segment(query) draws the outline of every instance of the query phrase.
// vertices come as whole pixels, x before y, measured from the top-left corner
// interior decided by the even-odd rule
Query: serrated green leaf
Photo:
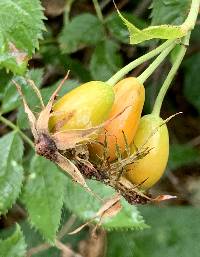
[[[188,101],[190,103],[197,109],[200,114],[200,93],[199,95],[200,89],[200,78],[199,74],[200,66],[200,53],[196,53],[198,54],[193,55],[184,62],[185,77],[184,78],[184,95]]]
[[[46,242],[38,232],[32,227],[30,225],[28,222],[29,221],[23,221],[20,225],[25,237],[27,245],[27,254],[30,249],[46,243]],[[38,251],[38,253],[33,255],[33,257],[61,257],[60,254],[61,251],[57,248],[52,246],[47,249],[45,249],[42,251]],[[28,257],[28,254],[27,255]]]
[[[154,39],[173,39],[180,38],[186,35],[186,31],[182,30],[181,26],[169,25],[163,24],[165,25],[155,26],[150,26],[146,28],[141,30],[136,27],[135,25],[130,22],[118,11],[118,13],[121,19],[123,20],[129,31],[130,37],[130,44],[137,44],[143,42],[147,40]]]
[[[170,169],[174,170],[181,167],[194,164],[200,163],[200,152],[192,146],[184,144],[174,144],[170,146],[169,164]]]
[[[42,20],[44,17],[42,10],[41,4],[39,0],[30,1],[28,0],[1,0],[0,3],[0,67],[4,67],[10,70],[15,73],[22,74],[26,71],[27,62],[30,58],[32,54],[39,45],[38,40],[42,38],[42,31],[44,27]]]
[[[7,134],[0,139],[0,161],[1,159],[0,166],[0,214],[5,213],[15,202],[20,193],[23,179],[23,168],[21,164],[22,160],[23,152],[23,142],[19,136],[16,132],[12,132]]]
[[[152,10],[151,15],[152,21],[152,25],[168,24],[179,25],[183,23],[186,18],[190,8],[191,2],[191,0],[180,0],[182,1],[176,0],[153,0],[151,6]]]
[[[66,207],[67,208],[74,213],[80,218],[84,220],[88,220],[94,217],[96,213],[100,208],[102,206],[102,202],[95,198],[81,187],[77,184],[73,183],[70,179],[68,179],[66,189],[65,198],[64,202]],[[122,210],[115,217],[109,218],[104,219],[102,224],[104,228],[108,230],[115,229],[142,229],[147,227],[142,217],[136,207],[130,205],[124,200],[121,201],[122,206]],[[88,186],[97,194],[103,199],[108,198],[114,195],[115,191],[111,188],[102,184],[102,183],[94,181],[88,181]]]
[[[86,46],[94,45],[103,39],[104,35],[104,29],[102,24],[99,19],[95,16],[91,14],[87,13],[86,13],[75,16],[69,23],[66,23],[63,29],[59,38],[60,46],[64,54],[65,53],[72,53]]]
[[[38,98],[31,88],[30,86],[26,85],[27,87],[25,92],[24,90],[25,96],[25,97],[32,111],[37,112],[37,113],[41,111],[41,108],[40,103]],[[21,101],[21,105],[18,112],[17,122],[18,126],[22,129],[26,129],[29,128],[29,123],[27,118],[27,114],[24,111],[24,109]],[[59,91],[59,96],[62,96],[71,90],[79,85],[80,83],[75,80],[66,80],[64,84],[60,92]],[[40,90],[45,104],[47,103],[50,97],[57,87],[58,85],[61,81],[58,81],[57,83],[52,86],[48,87],[45,88]],[[35,84],[39,87],[40,87],[40,82],[39,84]]]
[[[25,256],[26,246],[25,240],[22,232],[18,224],[15,231],[10,237],[6,238],[8,239],[0,240],[0,256],[3,257],[23,257]]]
[[[45,241],[39,233],[32,227],[30,225],[27,220],[24,220],[20,221],[20,226],[25,238],[27,246],[27,251],[26,256],[29,256],[31,248],[34,248],[40,245],[42,245],[46,243]],[[60,257],[61,251],[56,247],[52,246],[47,249],[43,249],[43,250],[36,252],[38,253],[31,256],[35,257]],[[70,244],[70,245],[74,250],[76,246],[80,241],[81,240],[85,239],[85,233],[80,233],[73,237],[70,235],[66,235],[62,238],[62,242],[66,244]],[[13,226],[10,226],[12,227],[1,229],[0,232],[0,238],[5,239],[9,237],[13,231]],[[62,220],[62,225],[66,224],[70,216],[70,213],[64,214],[64,212],[63,211]],[[1,251],[0,253],[0,257],[5,257],[1,255]],[[12,257],[14,256],[10,256],[8,257]]]
[[[44,238],[50,242],[50,243],[54,243],[55,237],[60,223],[62,204],[63,206],[64,187],[65,177],[53,163],[39,156],[35,156],[31,161],[30,172],[25,185],[23,195],[23,201],[28,211],[30,223],[37,229],[40,231]]]
[[[101,204],[99,200],[94,198],[93,196],[88,193],[80,186],[72,181],[72,180],[68,179],[66,189],[64,203],[67,209],[71,210],[74,213],[80,218],[84,220],[86,220],[95,216],[95,214],[101,206]],[[108,197],[113,195],[114,194],[114,190],[113,189],[98,182],[92,181],[87,181],[88,185],[92,190],[93,188],[96,194],[97,194],[101,197]]]
[[[16,74],[23,75],[26,71],[27,66],[29,57],[28,56],[26,53],[21,51],[14,46],[16,45],[11,44],[6,47],[6,46],[2,39],[1,34],[0,35],[0,45],[4,45],[2,46],[4,47],[0,48],[0,68],[5,68],[10,71],[11,71]]]
[[[106,81],[107,80],[111,77],[121,68],[122,64],[122,60],[121,56],[118,51],[119,49],[119,45],[114,42],[110,40],[109,40],[102,42],[97,45],[94,51],[90,61],[90,69],[93,79],[96,80]]]
[[[105,23],[110,33],[118,40],[123,43],[128,43],[129,41],[129,33],[125,25],[116,12],[114,12],[106,18]],[[123,17],[124,17],[132,23],[139,27],[141,29],[147,26],[147,25],[144,21],[130,13],[128,13],[122,12]]]
[[[1,111],[2,113],[6,113],[11,111],[15,109],[20,106],[21,102],[20,98],[15,86],[11,80],[10,80],[6,87],[3,97],[2,105],[1,107]],[[27,74],[27,76],[28,78],[33,80],[38,87],[41,85],[43,73],[43,69],[31,69]],[[24,78],[19,76],[15,76],[17,77],[14,77],[14,80],[23,85],[24,92],[25,96],[30,97],[31,97],[30,92],[31,88],[30,87]]]
[[[135,230],[142,230],[149,227],[145,222],[143,218],[138,210],[136,206],[133,206],[129,204],[123,199],[121,202],[122,204],[122,211],[121,211],[115,216],[111,218],[106,218],[103,224],[104,227],[109,230],[122,230],[126,229]]]
[[[187,207],[164,207],[160,208],[156,207],[146,206],[142,208],[139,208],[148,224],[152,227],[143,231],[125,232],[112,232],[108,234],[108,242],[107,257],[162,257],[186,257],[190,256],[194,257],[198,257],[200,248],[199,245],[200,236],[199,229],[199,208]]]
[[[26,77],[34,81],[35,84],[39,87],[41,86],[43,78],[44,72],[43,68],[37,68],[35,69],[30,69],[27,74]]]

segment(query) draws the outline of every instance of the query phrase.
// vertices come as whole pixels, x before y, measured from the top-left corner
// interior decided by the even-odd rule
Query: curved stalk
[[[93,0],[93,4],[97,15],[99,19],[103,24],[104,21],[103,16],[100,5],[99,6],[98,0]]]
[[[162,44],[148,53],[142,56],[131,62],[127,65],[125,66],[109,79],[106,83],[112,86],[113,86],[129,72],[134,69],[134,68],[147,61],[154,57],[160,53],[175,42],[174,40],[168,40]]]
[[[187,49],[186,49],[185,45],[181,45],[180,48],[179,52],[176,57],[176,59],[162,86],[156,99],[152,113],[158,116],[160,115],[160,112],[163,100],[172,81],[175,76],[178,69],[182,61]]]
[[[192,2],[189,14],[184,23],[181,25],[184,29],[188,31],[187,35],[183,38],[182,43],[185,45],[181,45],[175,61],[168,75],[163,84],[157,97],[153,108],[153,112],[152,113],[159,116],[163,100],[172,81],[175,76],[178,69],[182,61],[187,49],[186,50],[186,46],[187,44],[188,46],[191,33],[191,30],[194,28],[195,24],[197,18],[200,5],[200,0],[192,0]]]
[[[141,75],[137,77],[137,79],[142,85],[148,78],[156,69],[164,60],[174,47],[175,47],[176,43],[174,43],[171,45],[163,51],[162,52],[149,66]]]

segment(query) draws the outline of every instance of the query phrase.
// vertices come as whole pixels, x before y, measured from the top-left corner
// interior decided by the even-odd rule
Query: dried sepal
[[[78,183],[88,190],[90,193],[91,191],[91,190],[87,185],[83,176],[77,167],[68,159],[63,156],[58,152],[57,153],[57,158],[56,163],[57,163],[59,167],[65,171],[72,177],[74,181]]]
[[[39,89],[38,88],[35,84],[33,80],[29,79],[27,80],[29,84],[34,91],[38,97],[40,101],[40,103],[43,109],[44,108],[45,108],[44,102],[43,101],[42,96]]]
[[[41,112],[36,123],[36,129],[43,133],[49,133],[49,121],[50,111],[51,113],[53,103],[56,98],[58,93],[61,89],[64,84],[65,80],[68,78],[69,72],[69,70],[66,75],[60,84],[57,88],[53,93],[48,102],[46,106]]]
[[[170,121],[171,119],[180,114],[182,114],[182,112],[177,112],[179,113],[176,113],[172,115],[159,124],[159,126],[155,127],[150,134],[146,139],[142,145],[141,144],[140,148],[137,148],[137,145],[136,147],[138,152],[144,149],[146,146],[148,142],[158,131],[160,127],[161,127]]]
[[[59,150],[64,150],[68,149],[73,148],[75,147],[77,143],[85,142],[86,141],[90,141],[90,137],[99,133],[99,130],[103,128],[113,120],[120,116],[129,106],[125,108],[119,113],[113,117],[107,120],[103,123],[99,125],[85,129],[77,129],[65,130],[58,132],[52,134],[51,136],[52,138],[55,142]]]
[[[70,112],[62,111],[55,111],[49,115],[51,116],[49,117],[54,117],[58,115],[60,116],[61,114],[64,115],[64,118],[59,121],[55,122],[57,123],[50,129],[54,132],[52,133],[55,133],[61,130],[62,127],[70,121],[73,117],[75,113],[75,111]]]
[[[159,202],[172,199],[176,199],[177,197],[178,196],[168,195],[160,195],[152,199],[153,202]]]
[[[112,217],[118,214],[120,211],[122,207],[120,202],[121,196],[120,194],[116,194],[116,195],[106,201],[103,205],[94,216],[93,218],[92,218],[88,221],[73,231],[67,234],[71,235],[75,234],[79,232],[85,227],[98,218],[99,220],[97,224],[94,229],[95,231],[98,225],[99,226],[104,218],[108,217]]]
[[[36,118],[32,111],[30,109],[23,95],[21,88],[15,80],[12,80],[12,81],[15,85],[20,96],[21,96],[23,102],[24,108],[24,109],[28,117],[29,122],[31,130],[35,140],[39,139],[38,138],[38,133],[36,127]]]
[[[106,201],[104,205],[100,208],[96,215],[98,217],[104,218],[105,217],[111,217],[116,215],[121,209],[122,208],[120,202],[121,196],[119,193],[117,194],[111,198]]]
[[[129,156],[131,155],[130,148],[129,146],[127,137],[124,131],[122,129],[122,132],[125,144],[125,151],[128,157]]]

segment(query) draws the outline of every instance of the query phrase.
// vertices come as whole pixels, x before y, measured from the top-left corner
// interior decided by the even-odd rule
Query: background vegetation
[[[171,143],[168,167],[162,180],[152,189],[152,193],[166,193],[179,196],[176,200],[154,206],[135,207],[123,202],[124,210],[117,216],[103,224],[107,231],[101,229],[96,239],[90,236],[91,227],[76,235],[70,236],[66,233],[78,226],[86,219],[91,218],[99,207],[98,203],[61,173],[55,165],[35,155],[30,142],[24,135],[31,137],[27,120],[18,94],[10,79],[14,77],[23,87],[24,93],[34,111],[39,113],[39,106],[37,98],[27,85],[26,81],[21,75],[33,79],[41,91],[46,102],[66,71],[70,69],[70,78],[63,89],[62,94],[86,81],[95,80],[106,81],[123,66],[158,45],[158,40],[150,40],[135,46],[129,44],[129,35],[127,29],[117,14],[112,1],[106,0],[99,1],[103,16],[94,1],[52,0],[35,1],[21,0],[3,0],[0,4],[0,104],[0,215],[0,257],[34,256],[39,257],[70,256],[97,257],[103,256],[112,257],[151,257],[199,256],[200,227],[199,223],[200,209],[200,160],[199,156],[200,136],[200,75],[200,20],[197,21],[186,56],[163,104],[161,116],[165,118],[176,112],[182,111],[183,115],[178,116],[168,124]],[[190,7],[191,0],[134,0],[115,1],[119,9],[127,19],[140,28],[161,24],[181,24],[185,19]],[[171,60],[177,57],[173,51],[170,58],[160,66],[145,84],[146,94],[144,113],[150,113],[159,89],[169,69]],[[95,182],[88,184],[102,195],[110,195],[110,190]],[[129,76],[137,76],[148,66],[148,61],[131,72]],[[57,233],[56,246],[51,247],[48,243],[54,242]],[[41,3],[45,9],[43,14]]]

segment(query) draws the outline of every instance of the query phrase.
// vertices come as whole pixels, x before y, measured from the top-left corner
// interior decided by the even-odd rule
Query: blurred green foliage
[[[175,257],[177,256],[186,257],[190,255],[194,257],[199,257],[199,243],[200,236],[198,223],[200,208],[178,207],[165,208],[147,207],[141,209],[144,216],[151,228],[140,232],[126,232],[110,233],[108,237],[108,252],[107,257],[112,256],[119,257],[123,256],[124,257],[161,257],[159,256],[168,257]]]

